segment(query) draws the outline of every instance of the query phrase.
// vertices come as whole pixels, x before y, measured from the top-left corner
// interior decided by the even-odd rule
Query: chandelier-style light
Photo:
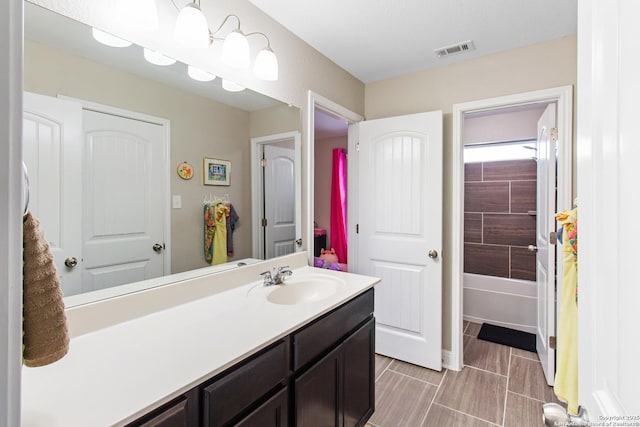
[[[166,66],[174,64],[176,60],[165,55],[159,52],[146,48],[144,48],[144,58],[149,62],[156,65],[162,66]]]
[[[96,28],[92,28],[92,34],[94,39],[99,42],[105,45],[112,47],[128,47],[132,45],[132,43],[128,41],[113,35],[105,32]]]
[[[207,48],[210,44],[210,37],[208,25],[205,17],[200,8],[199,4],[192,2],[181,9],[176,22],[175,31],[175,38],[181,43],[186,46],[196,48]]]
[[[260,35],[266,39],[267,46],[259,52],[254,61],[253,72],[254,76],[260,79],[274,81],[278,79],[278,63],[277,58],[270,45],[270,40],[264,33],[256,32],[245,34],[241,29],[240,18],[236,15],[227,15],[215,31],[210,31],[205,17],[200,8],[200,0],[196,0],[181,8],[176,22],[175,33],[177,40],[188,46],[206,48],[217,39],[223,41],[221,59],[224,64],[237,69],[249,69],[251,61],[249,44],[247,38],[254,35]],[[238,22],[235,28],[223,36],[222,29],[231,18],[235,18]]]

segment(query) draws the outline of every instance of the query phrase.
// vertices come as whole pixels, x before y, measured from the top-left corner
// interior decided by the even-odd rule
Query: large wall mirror
[[[282,255],[299,249],[294,234],[278,241],[276,249],[265,246],[276,243],[266,235],[256,239],[256,233],[266,233],[265,228],[254,226],[252,217],[268,210],[261,205],[265,199],[254,194],[268,192],[269,167],[256,171],[261,159],[274,157],[280,168],[272,172],[279,181],[276,211],[294,233],[300,219],[299,181],[300,109],[246,89],[235,93],[224,89],[219,78],[205,82],[188,77],[187,64],[155,65],[144,59],[142,46],[109,47],[97,42],[88,26],[25,1],[25,45],[24,82],[25,96],[24,155],[30,182],[30,210],[39,220],[54,253],[68,306],[131,291],[126,283],[145,281],[147,287],[168,282],[160,277],[172,274],[171,280],[179,280],[194,274],[207,274],[219,269],[207,254],[205,206],[219,199],[233,207],[233,227],[227,227],[226,264],[230,269],[243,260]]]

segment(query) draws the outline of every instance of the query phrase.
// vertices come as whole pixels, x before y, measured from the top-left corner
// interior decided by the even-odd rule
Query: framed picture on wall
[[[229,161],[209,158],[203,158],[203,184],[206,185],[229,186],[230,184],[231,162]]]

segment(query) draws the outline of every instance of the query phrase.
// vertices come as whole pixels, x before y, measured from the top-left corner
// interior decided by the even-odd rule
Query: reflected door
[[[85,291],[97,290],[164,275],[164,237],[163,226],[166,214],[164,205],[166,136],[163,126],[128,118],[86,110],[83,113],[84,140],[85,148],[83,227],[83,286]]]
[[[369,121],[359,123],[358,180],[358,255],[357,272],[381,278],[381,283],[376,286],[375,310],[376,322],[376,352],[418,365],[437,370],[441,370],[442,274],[441,254],[442,250],[442,113],[438,111]]]
[[[81,291],[81,270],[73,261],[81,264],[81,204],[82,182],[79,178],[82,173],[82,141],[81,130],[82,110],[79,104],[55,98],[26,92],[24,96],[23,137],[23,158],[27,167],[30,187],[29,194],[29,210],[40,222],[40,226],[49,244],[57,271],[60,278],[64,295],[72,295]],[[65,265],[65,260],[69,260],[69,266]]]
[[[265,259],[289,254],[295,252],[295,239],[296,239],[294,166],[295,153],[294,149],[280,147],[273,145],[264,145],[264,217],[266,221],[264,225],[265,240]]]

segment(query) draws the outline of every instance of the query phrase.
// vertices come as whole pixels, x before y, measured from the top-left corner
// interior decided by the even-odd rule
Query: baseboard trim
[[[462,367],[458,367],[456,362],[454,359],[453,354],[451,351],[447,350],[442,350],[442,362],[443,368],[449,369],[451,370],[460,371]]]

